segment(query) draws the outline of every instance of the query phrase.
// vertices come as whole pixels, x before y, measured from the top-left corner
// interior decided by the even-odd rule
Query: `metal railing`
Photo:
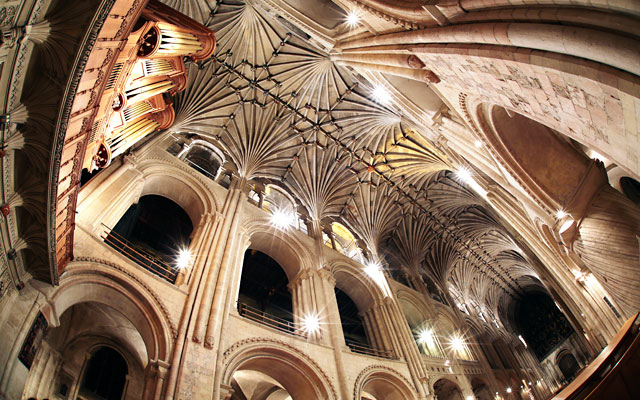
[[[304,335],[300,333],[300,330],[297,330],[293,322],[267,313],[240,302],[238,302],[238,313],[243,317],[289,334],[304,337]]]
[[[151,253],[134,245],[121,235],[115,232],[106,225],[102,224],[104,230],[101,237],[105,243],[140,266],[173,284],[174,285],[178,274],[177,270],[163,260]]]
[[[395,359],[393,352],[389,350],[385,350],[377,349],[346,339],[346,343],[352,352],[367,355],[383,358],[390,359]]]

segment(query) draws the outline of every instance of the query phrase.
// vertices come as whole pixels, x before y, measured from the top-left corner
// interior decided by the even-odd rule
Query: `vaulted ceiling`
[[[480,194],[468,187],[455,172],[460,168],[470,168],[463,159],[448,148],[441,148],[431,140],[436,136],[431,127],[417,121],[395,94],[407,92],[416,107],[425,109],[419,97],[433,98],[434,94],[424,83],[362,73],[340,65],[332,52],[318,35],[308,34],[261,1],[188,1],[164,0],[167,4],[202,22],[216,32],[218,46],[212,59],[189,65],[187,89],[175,97],[176,122],[170,130],[171,134],[195,134],[219,147],[233,164],[238,175],[248,181],[265,179],[279,184],[291,193],[312,219],[319,222],[335,219],[344,222],[367,246],[373,257],[380,258],[391,252],[405,265],[428,277],[455,301],[479,308],[489,318],[497,318],[502,300],[522,296],[522,286],[537,282],[536,276],[522,252]],[[317,25],[317,31],[339,33],[350,29],[343,23],[334,23],[328,31],[326,18]],[[390,94],[378,92],[380,82],[384,82]],[[413,84],[421,90],[409,95]]]

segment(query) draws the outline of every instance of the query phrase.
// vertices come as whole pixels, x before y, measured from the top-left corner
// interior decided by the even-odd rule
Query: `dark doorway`
[[[565,378],[568,382],[572,381],[575,376],[580,368],[578,363],[573,354],[567,352],[559,357],[558,361],[558,365]]]
[[[128,372],[128,368],[125,360],[118,352],[108,347],[101,347],[89,359],[82,383],[78,394],[84,399],[89,400],[121,400]]]

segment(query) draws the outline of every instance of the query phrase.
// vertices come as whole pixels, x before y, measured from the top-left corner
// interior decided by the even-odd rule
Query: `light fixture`
[[[446,360],[444,365],[447,366],[451,365],[450,364],[450,360],[446,359],[448,360]]]
[[[354,10],[350,10],[346,17],[346,21],[348,25],[352,28],[354,28],[359,24],[360,18],[356,11]]]
[[[309,314],[304,317],[302,321],[302,329],[306,332],[312,334],[318,331],[320,327],[320,321],[318,316],[314,314]]]
[[[556,217],[558,220],[562,219],[567,216],[567,214],[563,209],[562,211],[561,209],[556,212]]]
[[[456,171],[456,176],[462,181],[466,183],[470,182],[471,178],[472,180],[472,175],[470,170],[465,167],[461,167]]]
[[[591,150],[590,158],[601,162],[606,163],[607,159],[602,155],[595,151]]]
[[[293,225],[295,221],[295,217],[294,213],[283,209],[276,209],[271,216],[271,224],[277,228],[282,229],[288,228]]]
[[[474,396],[472,395],[468,395],[466,398],[466,400],[474,400]]]
[[[456,177],[461,181],[468,185],[470,188],[483,197],[486,197],[487,191],[482,188],[473,178],[472,171],[468,168],[462,165],[455,173]]]
[[[370,278],[383,290],[384,296],[389,297],[391,296],[391,292],[380,264],[374,261],[369,261],[365,266],[364,271],[369,278]]]
[[[507,387],[506,390],[507,393],[511,393],[512,391],[511,387]]]
[[[426,329],[422,331],[421,331],[419,335],[419,341],[422,343],[428,343],[432,341],[432,332],[430,329]]]
[[[526,342],[522,336],[520,335],[518,335],[518,337],[525,347],[526,348],[528,348],[528,346]]]
[[[572,219],[567,219],[562,225],[559,230],[560,235],[561,234],[566,231],[572,226],[575,221]]]
[[[189,250],[187,249],[181,249],[178,254],[177,260],[176,267],[180,270],[187,268],[190,262],[191,258],[191,254]]]
[[[476,148],[481,148],[483,145],[482,141],[479,140],[475,140],[474,144]]]
[[[375,101],[380,104],[384,105],[388,104],[391,100],[391,95],[387,89],[382,85],[378,85],[374,87],[372,94],[374,101]]]
[[[451,340],[451,346],[454,350],[459,351],[465,350],[464,349],[464,343],[462,338],[456,335]]]

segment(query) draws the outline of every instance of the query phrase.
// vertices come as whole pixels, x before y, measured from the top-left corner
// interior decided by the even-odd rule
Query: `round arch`
[[[485,380],[478,377],[473,377],[471,380],[471,385],[473,394],[477,400],[493,400],[491,393],[490,387]]]
[[[408,323],[412,329],[416,328],[426,320],[430,319],[429,316],[430,314],[428,306],[424,301],[424,300],[415,295],[415,293],[400,286],[396,291],[396,297]]]
[[[354,400],[361,400],[365,393],[376,400],[407,400],[416,398],[416,393],[409,381],[397,372],[389,368],[382,366],[371,366],[364,369],[357,377],[354,388]]]
[[[215,197],[211,195],[211,190],[207,188],[201,178],[163,160],[154,159],[141,162],[139,168],[142,174],[143,183],[141,190],[140,197],[151,194],[162,196],[167,198],[173,201],[184,209],[189,216],[194,227],[198,226],[200,219],[203,214],[212,213],[219,209],[218,203]]]
[[[171,336],[175,329],[171,324],[164,307],[151,291],[133,278],[127,275],[115,265],[109,266],[97,261],[92,262],[75,262],[70,264],[58,287],[53,291],[49,310],[42,310],[45,315],[52,315],[55,321],[59,321],[59,317],[68,309],[76,304],[92,302],[105,305],[117,310],[125,316],[134,326],[143,338],[148,356],[150,360],[168,360],[172,340]]]
[[[336,282],[336,287],[341,290],[351,298],[361,312],[368,310],[376,301],[384,298],[384,294],[379,286],[367,275],[359,264],[351,263],[340,260],[337,260],[329,263],[329,268]]]
[[[305,354],[293,347],[267,338],[259,339],[252,338],[235,343],[225,353],[224,367],[221,384],[231,386],[233,376],[235,372],[242,370],[258,371],[277,381],[290,394],[293,399],[326,399],[331,400],[336,399],[336,392],[329,378],[315,362]]]
[[[241,235],[245,238],[244,245],[240,250],[243,255],[247,249],[252,249],[260,251],[272,258],[283,268],[290,282],[303,270],[309,270],[314,266],[307,247],[294,235],[289,234],[286,230],[280,230],[270,226],[269,222],[261,219],[250,221],[240,229]]]
[[[580,367],[576,358],[572,352],[568,349],[564,349],[559,351],[555,358],[555,361],[562,374],[567,381],[571,381],[579,371]]]
[[[436,396],[438,400],[463,400],[463,396],[459,385],[455,382],[449,379],[445,378],[439,378],[433,385],[433,392]]]

